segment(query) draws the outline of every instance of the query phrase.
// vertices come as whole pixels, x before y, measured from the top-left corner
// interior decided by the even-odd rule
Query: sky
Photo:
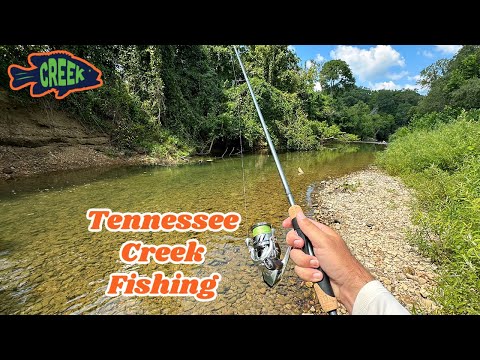
[[[290,45],[289,47],[301,58],[301,66],[310,66],[312,60],[323,62],[335,59],[342,59],[348,63],[354,75],[357,86],[362,86],[376,90],[383,89],[393,90],[402,89],[413,89],[422,94],[426,93],[428,89],[422,89],[416,84],[421,70],[438,60],[444,58],[451,58],[460,50],[461,45],[337,45]],[[321,89],[318,83],[315,88]]]

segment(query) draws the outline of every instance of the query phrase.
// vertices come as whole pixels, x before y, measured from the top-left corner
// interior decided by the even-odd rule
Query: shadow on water
[[[65,314],[76,313],[137,314],[272,314],[297,313],[302,310],[289,308],[287,304],[308,305],[309,295],[302,291],[290,265],[281,283],[272,290],[267,290],[246,252],[244,240],[250,226],[255,222],[266,221],[275,225],[280,239],[285,235],[280,222],[287,216],[288,204],[272,157],[267,154],[244,155],[242,168],[242,158],[228,158],[205,164],[163,168],[155,167],[134,167],[68,172],[10,182],[1,186],[0,208],[2,212],[0,246],[0,313],[44,313]],[[115,211],[159,212],[238,211],[242,216],[241,227],[234,233],[112,233],[106,232],[88,233],[85,212],[92,207],[110,208]],[[179,269],[187,276],[207,276],[217,270],[222,276],[216,301],[200,303],[190,298],[175,297],[129,298],[123,297],[107,298],[104,294],[109,275],[115,271],[134,271],[150,276],[153,271],[163,271],[168,275]],[[311,191],[312,185],[326,178],[339,176],[364,168],[373,162],[376,146],[362,145],[338,145],[333,148],[315,152],[284,153],[279,156],[297,203],[306,205],[307,191]],[[168,244],[183,243],[194,236],[209,248],[203,265],[161,265],[155,264],[128,266],[120,262],[117,252],[123,242],[134,239],[153,244]],[[304,171],[299,175],[298,167]],[[241,180],[245,172],[245,183]]]

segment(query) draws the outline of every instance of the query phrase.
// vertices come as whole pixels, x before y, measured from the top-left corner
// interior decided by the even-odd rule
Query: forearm
[[[376,279],[363,267],[364,266],[349,253],[349,257],[345,264],[350,264],[344,268],[346,269],[340,281],[337,282],[338,288],[337,299],[343,304],[349,313],[352,313],[355,301],[361,289],[368,283]]]

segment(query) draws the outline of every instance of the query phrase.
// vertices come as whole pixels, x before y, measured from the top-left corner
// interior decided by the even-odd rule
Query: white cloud
[[[414,84],[406,84],[401,87],[404,89],[406,89],[418,91],[420,87],[418,85]]]
[[[435,49],[443,54],[448,55],[452,55],[457,53],[462,47],[462,45],[435,45]]]
[[[324,61],[325,59],[321,54],[317,54],[315,58],[316,61],[320,63]]]
[[[296,53],[296,50],[294,46],[292,45],[288,45],[287,49],[295,53]]]
[[[373,84],[372,83],[370,87],[374,90],[383,90],[381,89],[390,90],[395,90],[400,89],[400,86],[396,84],[392,81],[387,81],[389,82],[381,82]]]
[[[398,66],[402,67],[405,66],[405,60],[398,51],[397,51],[389,45],[378,45],[367,50],[352,46],[340,45],[330,52],[330,56],[334,59],[341,59],[348,63],[354,75],[358,77],[360,81],[371,81],[385,75],[391,67]]]
[[[402,71],[398,73],[388,73],[387,72],[386,77],[392,80],[398,80],[406,76],[410,72],[406,71]]]
[[[416,91],[420,94],[422,95],[426,95],[427,94],[429,89],[428,87],[424,87],[418,84],[417,82],[421,79],[421,75],[419,74],[418,74],[414,76],[409,76],[408,75],[407,80],[411,81],[415,81],[415,84],[413,85],[406,84],[406,88],[411,89]]]
[[[417,75],[413,76],[409,76],[408,75],[407,80],[412,81],[419,81],[421,77],[418,73]]]
[[[305,65],[306,67],[306,69],[310,69],[312,67],[313,63],[311,60],[307,60]]]
[[[316,82],[314,86],[314,90],[317,91],[321,91],[322,89],[320,82]]]
[[[425,50],[423,50],[422,53],[422,55],[428,58],[433,58],[434,56],[434,55],[431,51]]]
[[[368,86],[374,90],[395,90],[408,89],[417,91],[420,87],[414,84],[409,84],[399,85],[392,81],[384,81],[386,82],[370,83]]]

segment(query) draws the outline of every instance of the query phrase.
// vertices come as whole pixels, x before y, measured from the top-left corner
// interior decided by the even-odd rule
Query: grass
[[[389,146],[387,150],[378,156],[377,163],[391,174],[400,176],[407,185],[415,189],[418,200],[413,221],[419,226],[419,230],[411,237],[422,252],[439,265],[440,273],[438,287],[433,295],[441,307],[441,312],[447,314],[480,314],[480,129],[478,113],[473,120],[471,114],[463,113],[453,122],[440,124],[430,129],[411,129],[395,139]]]
[[[358,188],[360,186],[360,182],[350,183],[346,181],[341,185],[343,191],[348,191],[355,192]]]

